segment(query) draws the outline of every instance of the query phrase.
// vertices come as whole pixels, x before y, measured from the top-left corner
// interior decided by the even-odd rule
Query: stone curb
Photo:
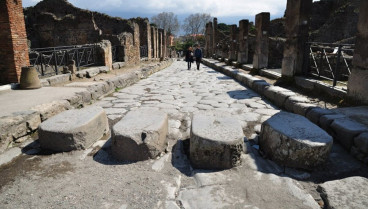
[[[277,106],[290,112],[304,116],[314,123],[319,126],[332,136],[336,140],[349,136],[351,140],[351,143],[344,143],[342,144],[353,156],[367,164],[368,164],[368,146],[367,144],[367,150],[363,150],[357,149],[361,143],[368,144],[368,138],[366,137],[362,141],[362,136],[366,136],[363,134],[368,132],[368,130],[362,128],[358,130],[354,128],[355,126],[348,127],[344,129],[339,129],[339,126],[333,121],[343,118],[347,119],[347,116],[339,114],[330,110],[324,109],[309,103],[306,97],[298,96],[293,92],[287,89],[269,84],[265,80],[240,72],[238,68],[234,68],[216,60],[210,59],[203,59],[203,64],[208,66],[232,78],[242,84],[252,89],[259,94],[263,96]],[[363,126],[363,125],[355,121],[354,122],[355,125]],[[300,83],[300,78],[296,78]],[[311,86],[307,88],[315,88]]]
[[[88,87],[86,91],[79,92],[65,99],[51,102],[50,103],[38,105],[32,108],[28,111],[19,112],[15,112],[10,116],[0,117],[0,154],[4,152],[12,142],[24,142],[33,133],[38,130],[38,127],[40,123],[55,115],[67,110],[84,106],[96,100],[102,96],[110,94],[114,92],[116,88],[124,88],[132,85],[142,79],[146,78],[152,74],[170,66],[173,61],[169,59],[145,68],[141,69],[138,71],[118,76],[111,78],[103,83],[95,84]],[[59,76],[71,76],[69,74]]]

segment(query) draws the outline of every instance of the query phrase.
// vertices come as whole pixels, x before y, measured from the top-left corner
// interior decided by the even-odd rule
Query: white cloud
[[[195,13],[199,12],[201,13],[205,12],[217,17],[248,16],[252,16],[261,12],[269,12],[273,15],[282,15],[286,7],[286,0],[203,0],[199,1],[187,0],[101,0],[69,0],[69,2],[78,7],[91,10],[99,11],[103,11],[140,13],[144,13],[148,16],[156,14],[164,11],[169,12],[173,12],[179,15]],[[32,6],[41,0],[23,0],[23,6]]]

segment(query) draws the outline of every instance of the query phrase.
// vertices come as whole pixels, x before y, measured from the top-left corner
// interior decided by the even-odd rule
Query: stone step
[[[168,117],[166,113],[156,110],[137,110],[129,112],[126,116],[113,127],[112,146],[112,153],[115,158],[122,161],[140,161],[154,158],[164,152],[167,146],[168,121]]]
[[[240,122],[232,117],[209,115],[199,113],[193,116],[192,123],[190,143],[190,159],[193,167],[205,169],[228,169],[237,166],[241,164],[241,152],[243,151],[244,143],[244,134]]]
[[[39,125],[39,140],[42,148],[59,152],[63,152],[82,149],[86,149],[106,134],[109,132],[108,120],[105,111],[100,107],[92,106],[81,109],[69,110],[52,117]]]
[[[323,130],[304,117],[294,114],[286,112],[280,112],[263,123],[262,126],[259,140],[260,148],[269,158],[282,165],[298,168],[311,169],[324,163],[328,158],[333,142],[333,138]]]

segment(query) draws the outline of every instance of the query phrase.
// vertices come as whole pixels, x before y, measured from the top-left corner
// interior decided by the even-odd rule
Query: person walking
[[[202,54],[202,50],[200,49],[200,45],[198,44],[197,43],[196,48],[194,52],[195,59],[197,67],[197,70],[199,70],[201,61],[203,56]]]
[[[188,65],[188,70],[192,69],[191,68],[191,63],[193,63],[193,51],[192,47],[189,47],[186,53],[186,55],[185,59]]]

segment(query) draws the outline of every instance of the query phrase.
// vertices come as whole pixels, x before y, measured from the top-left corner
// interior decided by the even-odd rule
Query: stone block
[[[368,132],[365,132],[354,138],[354,145],[362,152],[366,154],[368,154]]]
[[[345,115],[341,114],[333,114],[331,115],[324,115],[320,117],[320,119],[319,123],[321,128],[325,130],[330,134],[331,134],[332,129],[330,129],[330,126],[335,119],[343,118],[347,117]]]
[[[277,106],[279,107],[283,107],[287,98],[291,96],[295,96],[296,94],[293,92],[287,89],[281,87],[275,86],[270,86],[264,90],[264,94],[266,97],[267,98]]]
[[[270,86],[270,84],[263,80],[255,82],[254,82],[252,86],[252,89],[256,91],[258,93],[262,95],[263,95],[264,90],[268,87]]]
[[[44,121],[55,115],[56,115],[66,110],[72,109],[68,101],[64,100],[59,100],[61,101],[52,101],[54,102],[38,105],[36,106],[31,108],[31,110],[37,111],[40,115],[41,117],[41,121]]]
[[[294,112],[294,107],[296,103],[309,103],[309,101],[306,97],[300,96],[291,96],[287,98],[285,102],[284,106],[287,111]]]
[[[336,114],[330,110],[318,107],[314,107],[316,108],[312,108],[306,115],[306,116],[309,120],[317,125],[319,125],[319,123],[321,116],[325,115],[329,115]]]
[[[362,124],[348,118],[340,118],[334,120],[331,125],[332,130],[334,131],[336,135],[334,137],[348,150],[350,150],[352,145],[353,145],[354,139],[357,136],[364,132],[368,132],[368,128]]]
[[[134,161],[139,161],[156,158],[160,153],[164,152],[167,146],[168,121],[168,117],[166,113],[156,110],[135,110],[126,114],[126,116],[113,127],[112,146],[112,153],[115,158],[119,160]]]
[[[367,199],[368,195],[368,179],[363,177],[351,177],[347,178],[331,181],[326,182],[318,186],[317,191],[321,192],[321,196],[326,204],[325,207],[328,208],[368,208],[368,203]]]
[[[307,116],[306,115],[311,109],[316,107],[316,105],[314,104],[299,102],[301,103],[295,103],[293,108],[293,112],[296,114],[303,116]]]
[[[269,119],[262,124],[259,140],[260,149],[264,152],[267,157],[280,164],[290,167],[308,169],[312,169],[326,162],[327,160],[332,146],[333,140],[326,132],[308,120],[304,117],[294,114],[286,112],[280,112]]]
[[[98,67],[99,71],[99,73],[106,73],[110,72],[110,68],[109,70],[108,66],[100,66],[102,67]]]
[[[70,81],[71,74],[69,73],[67,74],[65,74],[53,76],[49,78],[47,78],[47,80],[51,86],[59,85],[64,84]]]
[[[59,152],[63,152],[88,148],[94,143],[109,132],[108,120],[105,111],[100,107],[92,106],[87,108],[66,111],[59,114],[42,123],[39,127],[39,141],[42,148]]]
[[[94,67],[86,69],[86,76],[87,78],[91,78],[99,74],[100,73],[100,69],[97,67]]]
[[[237,166],[241,164],[241,154],[244,144],[244,134],[241,125],[239,121],[231,117],[198,114],[193,116],[192,123],[190,143],[190,160],[193,167],[205,169],[228,169]]]

